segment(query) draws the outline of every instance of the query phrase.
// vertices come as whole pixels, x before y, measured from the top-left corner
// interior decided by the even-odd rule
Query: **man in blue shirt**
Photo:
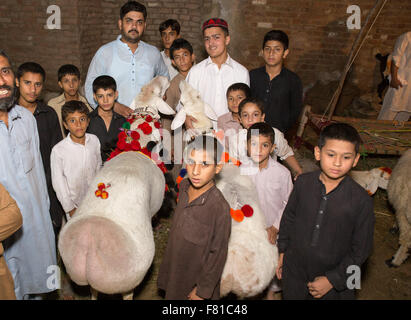
[[[90,105],[95,109],[96,103],[93,98],[92,84],[95,78],[101,75],[108,75],[114,78],[117,84],[119,95],[114,107],[114,111],[126,117],[133,111],[128,107],[142,87],[158,75],[169,77],[168,70],[158,49],[155,47],[146,43],[141,40],[146,27],[146,22],[147,14],[145,6],[135,1],[129,1],[120,8],[120,17],[118,24],[121,34],[115,40],[104,45],[97,51],[90,64],[85,84],[86,97]]]
[[[40,298],[39,294],[57,290],[60,284],[52,279],[57,279],[55,272],[57,266],[54,233],[49,212],[49,200],[44,170],[39,147],[39,139],[35,117],[25,108],[16,104],[16,97],[15,79],[9,59],[5,53],[0,50],[0,182],[7,190],[11,196],[17,203],[23,218],[23,227],[3,242],[5,251],[4,255],[15,284],[15,294],[17,299]]]

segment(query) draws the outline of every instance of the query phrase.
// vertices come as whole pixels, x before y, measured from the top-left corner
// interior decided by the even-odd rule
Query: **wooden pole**
[[[334,112],[337,104],[349,70],[361,48],[361,47],[378,16],[385,4],[387,0],[377,0],[374,6],[367,16],[364,26],[360,31],[352,47],[350,52],[349,57],[345,66],[337,88],[325,112],[325,114],[329,108],[330,110],[328,120],[332,118]],[[371,24],[370,21],[373,16],[374,18]]]

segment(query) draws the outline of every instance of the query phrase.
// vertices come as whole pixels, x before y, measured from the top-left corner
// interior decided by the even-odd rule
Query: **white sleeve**
[[[95,109],[97,105],[94,100],[92,86],[93,82],[98,76],[106,74],[106,70],[105,66],[112,62],[110,61],[105,61],[102,56],[100,49],[96,52],[96,53],[91,62],[88,71],[85,83],[85,90],[86,98],[90,106],[94,109]]]
[[[275,133],[275,145],[276,145],[274,153],[282,160],[284,160],[288,158],[289,157],[294,155],[294,153],[292,149],[288,144],[287,140],[284,138],[284,134],[279,130],[275,128],[273,128]]]
[[[406,32],[397,38],[392,55],[392,57],[396,66],[399,67],[400,65],[401,60],[404,55],[407,46],[411,46],[411,42],[410,44],[407,37],[408,36]]]
[[[56,193],[57,197],[66,213],[70,212],[73,209],[77,207],[70,197],[70,193],[67,181],[64,175],[64,166],[63,159],[59,156],[54,147],[51,152],[50,161],[51,170],[52,186]]]

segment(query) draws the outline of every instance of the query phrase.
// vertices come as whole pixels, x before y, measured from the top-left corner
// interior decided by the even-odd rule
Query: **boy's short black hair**
[[[344,123],[334,123],[329,125],[322,129],[320,133],[318,145],[319,148],[322,149],[328,139],[332,139],[350,142],[350,143],[354,144],[355,148],[355,152],[358,153],[362,140],[358,132],[355,128],[348,124]]]
[[[289,46],[289,39],[286,33],[281,30],[272,30],[268,32],[267,32],[265,36],[264,37],[263,44],[262,48],[264,49],[265,46],[268,41],[278,41],[283,44],[284,50],[287,50]]]
[[[251,138],[253,136],[257,136],[262,135],[262,136],[270,138],[271,143],[274,144],[275,138],[275,132],[273,128],[268,124],[264,122],[257,122],[259,123],[254,123],[247,131],[247,143]]]
[[[246,99],[251,97],[251,92],[250,88],[247,84],[243,83],[233,83],[227,90],[226,95],[228,98],[228,94],[233,91],[242,91],[244,94]]]
[[[73,100],[66,102],[62,107],[62,121],[65,122],[69,114],[71,114],[77,112],[84,114],[88,117],[89,117],[89,110],[88,108],[83,102],[75,100]]]
[[[132,11],[141,12],[143,15],[145,21],[147,17],[147,12],[146,7],[142,4],[136,1],[128,1],[121,7],[120,12],[120,19],[122,20],[126,14]]]
[[[189,51],[192,56],[193,52],[193,48],[189,41],[186,40],[182,38],[177,38],[179,39],[175,39],[170,47],[170,58],[173,59],[174,59],[174,51],[181,49],[185,49]]]
[[[93,93],[96,93],[98,89],[101,89],[106,90],[111,89],[115,92],[117,89],[117,87],[115,79],[110,76],[106,75],[104,75],[97,77],[93,82],[92,86],[93,90]]]
[[[17,79],[19,79],[27,72],[36,73],[34,74],[39,74],[42,76],[43,82],[44,82],[46,78],[46,74],[44,69],[38,63],[32,62],[27,62],[22,64],[18,67],[16,75]]]
[[[64,76],[68,75],[72,75],[77,76],[78,79],[80,79],[80,72],[78,68],[74,65],[70,64],[64,64],[66,65],[62,65],[58,70],[58,81],[61,81]]]
[[[169,19],[164,21],[159,25],[159,31],[160,33],[167,29],[167,28],[171,27],[172,30],[176,32],[179,36],[181,27],[178,21],[174,19]]]
[[[222,156],[224,149],[223,145],[218,141],[215,137],[207,135],[200,135],[197,136],[187,144],[184,154],[184,159],[187,161],[189,158],[189,156],[193,150],[204,150],[209,156],[210,154],[213,156],[214,164],[217,164],[221,162]]]
[[[254,104],[258,107],[262,114],[266,113],[265,112],[264,109],[264,103],[263,101],[259,99],[254,97],[249,97],[251,98],[247,98],[241,101],[238,108],[238,113],[241,114],[242,110],[245,105],[245,104],[249,103],[253,103]]]

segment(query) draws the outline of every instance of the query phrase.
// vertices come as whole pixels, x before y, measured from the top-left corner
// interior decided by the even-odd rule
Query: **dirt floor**
[[[374,237],[374,247],[373,252],[363,269],[362,278],[361,289],[357,291],[359,300],[379,300],[383,299],[390,300],[411,299],[411,258],[408,258],[399,268],[389,268],[384,261],[391,258],[398,247],[398,234],[391,233],[390,230],[394,224],[395,220],[394,212],[388,202],[386,191],[379,189],[374,196],[374,210],[376,221]],[[157,300],[162,299],[157,290],[156,283],[158,272],[162,257],[167,241],[168,234],[170,227],[170,217],[162,217],[154,232],[156,248],[154,260],[152,265],[143,281],[134,293],[134,299],[149,300]],[[370,156],[361,158],[357,167],[358,170],[368,170],[376,167],[385,166],[393,168],[398,159],[396,156]],[[74,294],[75,299],[85,300],[90,298],[89,288],[85,287],[74,287]],[[113,296],[99,295],[99,299],[121,299],[121,296]],[[63,274],[62,278],[64,287],[67,287],[68,281],[67,275]],[[304,154],[307,158],[311,156],[311,152],[305,149]],[[60,289],[57,299],[63,299]]]

